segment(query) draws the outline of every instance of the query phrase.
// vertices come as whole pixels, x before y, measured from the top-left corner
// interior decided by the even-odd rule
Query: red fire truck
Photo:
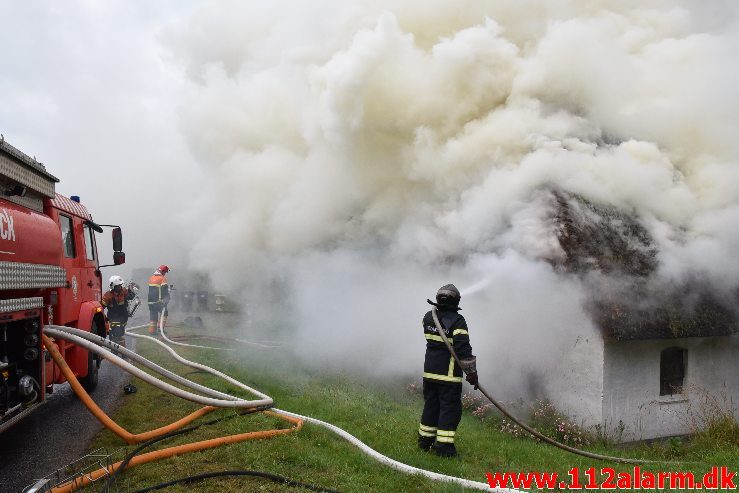
[[[94,235],[103,231],[77,197],[66,197],[55,193],[55,185],[59,180],[47,172],[43,165],[7,143],[0,136],[0,432],[16,423],[42,403],[54,384],[62,383],[66,380],[51,360],[40,338],[44,324],[66,325],[106,336],[107,326],[101,302],[102,278]],[[66,341],[57,341],[64,358],[87,390],[91,391],[96,387],[100,360],[91,352]],[[120,227],[113,226],[114,266],[125,262]]]

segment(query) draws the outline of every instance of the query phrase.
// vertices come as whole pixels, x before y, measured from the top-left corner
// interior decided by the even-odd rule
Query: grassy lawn
[[[327,374],[299,367],[287,351],[276,349],[258,351],[245,345],[243,351],[220,352],[209,350],[174,347],[183,357],[212,366],[273,397],[277,408],[315,417],[341,427],[381,453],[401,462],[423,469],[483,482],[487,471],[555,471],[564,477],[571,468],[612,467],[619,471],[631,471],[633,466],[603,463],[570,454],[527,438],[518,438],[498,431],[500,422],[494,418],[483,421],[466,411],[458,430],[457,446],[462,456],[456,459],[442,459],[416,449],[416,432],[423,398],[406,390],[408,382],[398,381],[380,383],[347,375]],[[123,491],[130,491],[188,475],[211,471],[246,469],[265,471],[344,492],[456,492],[465,490],[458,486],[407,475],[380,464],[340,437],[321,427],[305,424],[301,431],[269,439],[243,442],[202,452],[197,452],[134,467],[121,475],[118,487]],[[678,441],[624,448],[600,444],[587,447],[592,451],[613,455],[664,460],[694,461],[699,463],[643,465],[643,471],[689,470],[701,475],[712,465],[727,465],[733,470],[739,469],[739,447],[736,430],[727,425],[730,431],[720,428],[691,441]],[[171,396],[135,380],[140,391],[126,397],[113,418],[132,433],[141,432],[167,424],[199,408],[194,404]],[[156,444],[153,449],[238,433],[288,427],[287,423],[262,413],[232,418]],[[308,491],[297,487],[288,487],[258,478],[209,479],[195,484],[172,486],[165,491],[230,492],[253,491],[267,492]],[[176,362],[154,343],[138,340],[137,351],[179,374],[187,374],[193,380],[227,392],[244,395],[225,382],[206,373],[198,373]],[[122,441],[108,431],[103,431],[94,443],[94,448],[120,449]],[[200,420],[237,414],[233,411],[221,410]],[[170,336],[194,331],[175,327],[168,330]],[[219,329],[217,333],[226,335],[227,329]],[[494,381],[486,385],[494,390]]]

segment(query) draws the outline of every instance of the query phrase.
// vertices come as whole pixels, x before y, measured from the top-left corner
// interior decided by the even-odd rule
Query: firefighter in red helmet
[[[163,325],[166,321],[167,313],[167,305],[170,298],[168,285],[166,275],[170,270],[167,265],[160,265],[149,279],[148,303],[150,314],[150,320],[148,326],[149,333],[154,336],[157,332],[157,327],[161,313],[163,315]]]

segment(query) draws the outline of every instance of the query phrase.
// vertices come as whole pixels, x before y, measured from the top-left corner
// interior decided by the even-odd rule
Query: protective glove
[[[466,374],[466,381],[472,385],[476,391],[478,388],[478,374],[477,372],[474,372]]]
[[[476,356],[469,356],[471,357],[464,358],[460,360],[460,364],[462,369],[465,374],[476,373]]]

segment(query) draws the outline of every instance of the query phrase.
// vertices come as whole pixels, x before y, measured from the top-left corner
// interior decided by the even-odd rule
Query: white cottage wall
[[[606,341],[604,345],[603,396],[603,426],[612,433],[617,433],[621,421],[624,429],[621,441],[631,441],[693,433],[713,404],[722,403],[739,418],[736,405],[739,401],[739,340],[735,337],[710,337],[662,340]],[[683,394],[660,396],[660,351],[670,347],[680,347],[688,350]],[[708,395],[709,399],[708,408],[705,404]],[[710,399],[715,399],[711,405]]]
[[[603,356],[603,342],[600,336],[592,332],[580,334],[573,339],[571,348],[562,355],[557,364],[547,375],[546,391],[549,399],[556,408],[572,418],[575,423],[587,428],[591,428],[602,423]]]

